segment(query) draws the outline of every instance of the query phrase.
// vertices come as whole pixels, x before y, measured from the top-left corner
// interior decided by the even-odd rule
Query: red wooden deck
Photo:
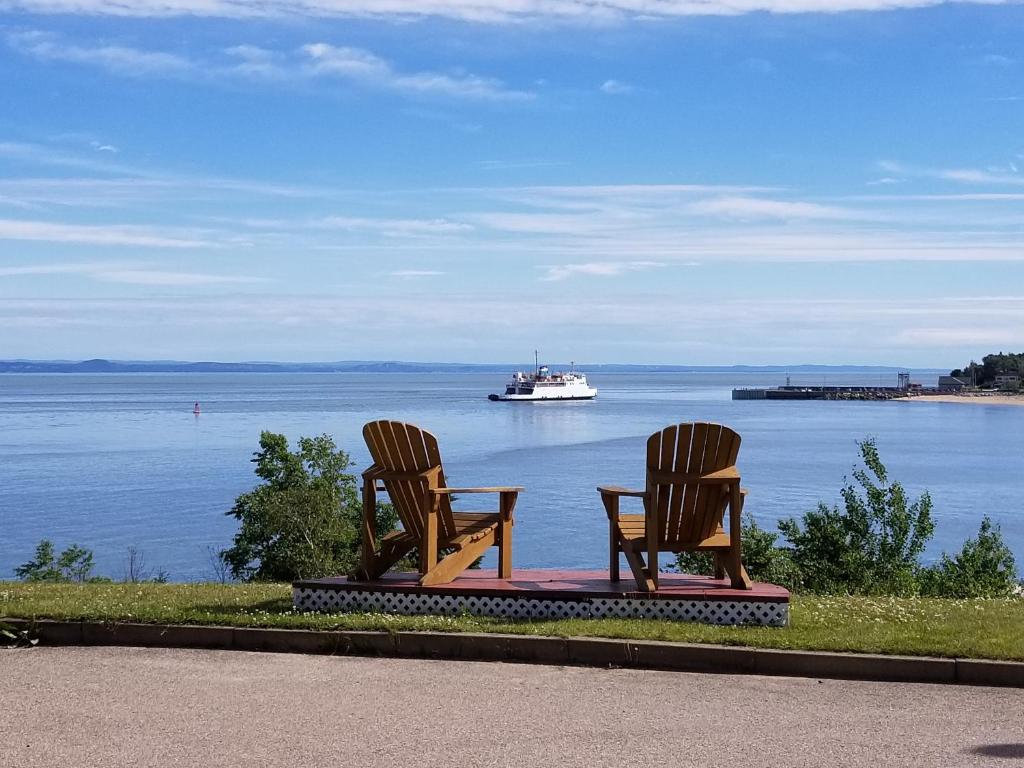
[[[716,580],[710,577],[663,573],[660,577],[660,589],[655,593],[639,592],[633,579],[625,573],[619,582],[610,582],[606,571],[584,571],[535,569],[515,569],[511,579],[499,579],[495,570],[468,570],[449,584],[425,587],[419,585],[417,573],[390,573],[375,581],[361,581],[340,577],[296,581],[294,587],[304,589],[436,595],[467,595],[555,600],[618,599],[685,600],[782,603],[789,602],[789,591],[776,585],[755,582],[751,590],[733,590],[728,580]]]

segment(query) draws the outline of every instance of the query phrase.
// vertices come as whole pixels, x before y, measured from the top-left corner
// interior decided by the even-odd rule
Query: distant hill
[[[115,373],[119,374],[134,373],[351,373],[355,372],[378,373],[506,372],[533,369],[532,363],[482,364],[386,361],[345,361],[322,363],[238,362],[129,361],[91,359],[80,361],[56,360],[14,360],[0,361],[0,373]],[[732,366],[585,364],[575,367],[587,372],[683,373],[687,372],[770,373],[892,373],[907,369],[891,366],[817,365],[812,364],[760,366],[738,365]],[[569,364],[549,364],[553,370],[569,369]]]

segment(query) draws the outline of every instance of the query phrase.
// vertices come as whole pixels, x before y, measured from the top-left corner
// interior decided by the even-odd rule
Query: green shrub
[[[1003,540],[999,527],[986,516],[982,521],[977,538],[967,539],[958,555],[952,558],[944,553],[940,561],[922,572],[922,593],[932,596],[958,598],[997,597],[1013,596],[1018,587],[1018,576],[1013,555]]]
[[[22,580],[36,582],[84,582],[102,580],[91,576],[94,560],[92,551],[73,544],[61,552],[59,556],[55,555],[55,550],[51,541],[44,539],[37,545],[33,559],[15,569],[15,575]]]
[[[799,587],[807,591],[825,594],[882,594],[902,596],[917,594],[920,590],[920,556],[935,529],[931,514],[932,502],[927,492],[913,502],[909,501],[902,485],[889,479],[872,438],[859,443],[863,465],[852,472],[857,486],[849,482],[842,488],[843,508],[819,503],[817,510],[804,513],[800,522],[792,518],[779,522],[779,528],[791,546],[792,559],[799,574]]]
[[[346,472],[351,460],[327,435],[311,438],[300,438],[297,452],[290,451],[285,436],[265,431],[260,436],[260,450],[254,453],[255,473],[264,481],[250,492],[240,495],[228,513],[242,523],[232,546],[221,553],[233,576],[246,581],[286,581],[347,573],[357,564],[361,518],[361,501],[355,476]],[[394,511],[388,504],[377,507],[377,530],[382,535],[394,529],[396,522]]]
[[[751,579],[793,588],[799,584],[799,576],[788,551],[776,546],[778,535],[759,527],[752,515],[744,514],[741,527],[742,557],[744,565]],[[713,558],[710,552],[683,552],[676,555],[676,566],[681,572],[700,575],[713,575]]]

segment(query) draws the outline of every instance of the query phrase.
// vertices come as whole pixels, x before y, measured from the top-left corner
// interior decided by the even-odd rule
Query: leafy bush
[[[963,598],[988,597],[1004,597],[1013,595],[1018,587],[1018,577],[1014,556],[1003,540],[999,527],[986,516],[982,521],[978,536],[967,540],[958,554],[952,558],[945,553],[937,564],[926,569],[922,575],[922,593],[933,596]]]
[[[15,575],[22,580],[36,582],[83,582],[100,580],[91,576],[94,560],[92,551],[73,544],[56,556],[54,547],[51,541],[44,539],[37,545],[34,558],[21,566],[15,568]]]
[[[799,582],[799,575],[788,551],[776,546],[778,535],[760,527],[751,515],[744,513],[741,526],[742,560],[751,580],[773,583],[790,588],[795,588]],[[702,575],[713,575],[713,555],[708,552],[683,552],[676,555],[676,566],[681,572]]]
[[[350,464],[348,453],[338,449],[331,437],[300,438],[297,451],[292,452],[284,435],[264,431],[260,438],[260,450],[254,453],[255,473],[264,481],[250,492],[240,495],[229,513],[242,523],[232,546],[221,553],[233,576],[246,581],[284,581],[347,573],[357,564],[361,515],[361,503],[355,476],[346,472]],[[397,519],[390,505],[377,505],[377,529],[382,535],[394,529]]]
[[[799,587],[811,592],[829,594],[882,594],[902,596],[917,594],[920,590],[920,557],[935,528],[931,513],[932,503],[928,492],[910,503],[902,484],[890,480],[872,438],[858,444],[864,466],[855,469],[853,476],[859,487],[849,482],[842,488],[843,508],[819,503],[817,510],[804,513],[801,523],[792,518],[780,522],[778,527],[791,545],[792,559],[800,575]]]

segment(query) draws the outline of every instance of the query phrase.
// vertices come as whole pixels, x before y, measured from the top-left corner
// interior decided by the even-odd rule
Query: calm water
[[[73,541],[96,551],[97,572],[121,578],[127,546],[143,550],[148,568],[165,570],[176,580],[212,577],[208,548],[229,545],[236,523],[223,514],[256,481],[249,460],[263,428],[296,437],[328,432],[352,455],[360,471],[369,461],[359,431],[365,421],[382,416],[417,423],[437,434],[452,485],[525,485],[516,513],[515,566],[602,567],[606,561],[606,522],[595,486],[604,483],[642,485],[645,437],[668,423],[703,419],[729,424],[744,437],[739,464],[751,493],[747,507],[763,525],[813,507],[819,499],[833,502],[857,455],[855,440],[874,434],[890,471],[914,494],[931,490],[938,524],[929,557],[958,547],[987,513],[998,521],[1019,562],[1024,560],[1024,514],[1019,505],[1024,469],[1024,407],[909,403],[732,402],[731,387],[782,384],[778,375],[724,374],[605,374],[590,377],[601,393],[595,402],[493,404],[484,398],[503,384],[504,376],[487,374],[403,375],[394,374],[0,375],[0,579],[31,557],[36,542],[48,536],[61,548]],[[830,376],[828,383],[878,383],[879,376]],[[805,376],[792,383],[822,383],[822,376]],[[190,413],[194,399],[202,402],[202,416]]]

